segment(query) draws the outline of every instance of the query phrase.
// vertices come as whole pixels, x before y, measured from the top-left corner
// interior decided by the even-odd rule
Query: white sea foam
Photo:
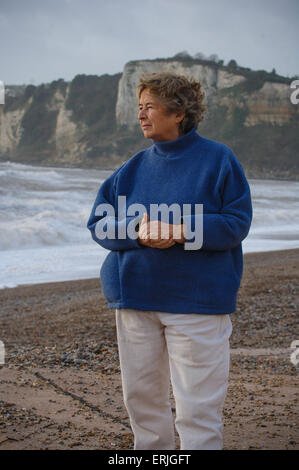
[[[110,175],[111,171],[45,167],[37,167],[8,162],[0,163],[0,288],[26,284],[98,277],[100,267],[108,252],[94,242],[86,226],[97,192],[102,182]],[[299,182],[260,180],[250,180],[254,214],[250,234],[243,243],[243,252],[276,250],[299,247]]]

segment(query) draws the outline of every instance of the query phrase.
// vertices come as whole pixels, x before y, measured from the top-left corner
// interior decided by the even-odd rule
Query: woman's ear
[[[176,116],[176,121],[177,123],[181,123],[185,117],[185,113],[178,113]]]

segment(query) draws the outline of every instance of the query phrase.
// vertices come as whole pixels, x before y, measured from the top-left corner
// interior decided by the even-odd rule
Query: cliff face
[[[151,72],[168,72],[176,73],[196,78],[202,83],[207,99],[218,90],[230,87],[238,84],[245,80],[243,76],[220,70],[219,73],[215,66],[198,64],[187,66],[183,63],[178,61],[167,62],[167,61],[140,61],[126,64],[122,76],[119,83],[117,104],[116,105],[116,119],[119,126],[126,126],[131,129],[138,126],[137,113],[137,109],[136,88],[141,74]]]
[[[265,82],[261,89],[248,96],[247,100],[247,104],[249,111],[249,113],[244,123],[245,126],[254,126],[263,122],[281,126],[288,123],[292,117],[298,115],[299,108],[291,104],[290,99],[290,88],[289,84]]]
[[[298,114],[298,107],[296,108],[290,103],[290,88],[288,83],[278,83],[266,81],[260,89],[250,92],[243,88],[243,94],[236,99],[233,93],[229,93],[229,90],[249,80],[244,75],[236,74],[223,70],[219,70],[215,67],[206,65],[199,65],[199,64],[188,66],[176,61],[172,62],[158,61],[154,62],[146,61],[141,61],[137,63],[130,63],[125,66],[123,74],[119,84],[118,93],[118,98],[116,108],[116,118],[119,126],[126,126],[131,129],[138,125],[136,109],[137,105],[135,90],[137,86],[140,75],[145,72],[156,72],[160,71],[177,73],[192,76],[201,82],[205,91],[207,103],[215,106],[216,102],[227,107],[230,114],[235,107],[242,109],[247,108],[248,114],[244,123],[245,126],[254,126],[261,123],[270,123],[274,125],[282,125],[288,123],[294,115]],[[225,90],[225,93],[220,94],[217,92]]]
[[[283,83],[275,83],[266,81],[262,87],[258,90],[250,92],[243,91],[245,92],[240,97],[240,92],[238,97],[233,94],[228,93],[227,96],[222,96],[219,102],[222,105],[226,105],[230,114],[236,108],[242,109],[246,108],[248,112],[245,120],[244,121],[244,126],[249,127],[264,123],[272,124],[274,126],[281,126],[286,124],[292,120],[292,117],[298,116],[298,108],[291,104],[290,99],[290,85]]]
[[[235,151],[249,177],[270,177],[299,178],[299,171],[296,164],[299,145],[299,107],[290,103],[290,79],[260,71],[256,72],[238,67],[232,69],[215,63],[196,60],[160,59],[153,61],[139,61],[127,63],[122,74],[98,76],[77,75],[69,84],[60,79],[47,85],[22,87],[6,87],[6,103],[0,107],[0,158],[27,163],[46,165],[106,168],[115,168],[139,150],[151,144],[143,138],[137,119],[138,102],[135,91],[140,75],[145,72],[169,71],[195,77],[203,83],[208,111],[198,130],[204,136],[226,143]]]
[[[11,154],[15,153],[17,148],[19,144],[22,133],[22,128],[21,124],[23,116],[25,112],[25,108],[18,109],[4,113],[4,107],[0,105],[0,150],[1,154]]]

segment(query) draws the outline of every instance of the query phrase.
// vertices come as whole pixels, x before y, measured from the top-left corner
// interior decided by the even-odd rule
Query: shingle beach
[[[114,315],[114,311],[107,308],[98,278],[85,280],[22,286],[0,290],[0,338],[5,345],[5,362],[0,368],[0,449],[133,449],[133,438],[127,414],[123,404]],[[298,417],[297,366],[292,343],[299,338],[298,326],[299,290],[299,249],[246,254],[244,258],[244,273],[238,298],[237,311],[230,316],[234,327],[231,339],[231,362],[229,387],[224,409],[224,449],[299,449]],[[175,418],[175,402],[172,397],[173,414]]]

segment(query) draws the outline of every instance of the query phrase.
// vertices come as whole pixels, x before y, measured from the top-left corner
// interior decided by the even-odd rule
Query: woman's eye
[[[143,109],[147,110],[152,108],[151,104],[150,106],[146,106],[145,108],[139,108],[139,111],[142,111]]]

